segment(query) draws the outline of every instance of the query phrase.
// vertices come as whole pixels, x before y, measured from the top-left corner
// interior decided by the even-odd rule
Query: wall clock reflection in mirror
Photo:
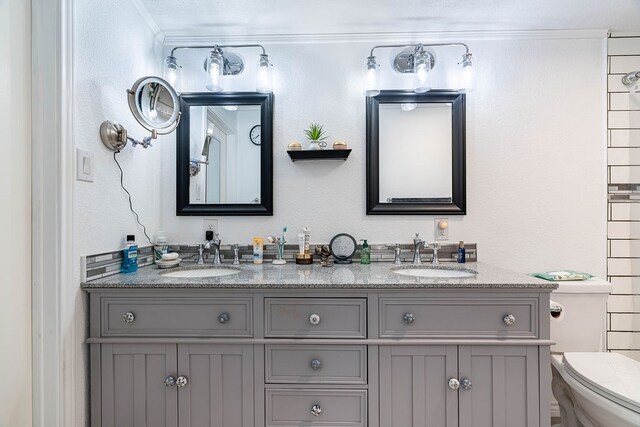
[[[256,125],[251,128],[249,137],[250,137],[251,142],[255,145],[261,145],[261,125]]]

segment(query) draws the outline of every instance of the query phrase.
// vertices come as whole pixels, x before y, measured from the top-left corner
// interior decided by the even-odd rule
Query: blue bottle
[[[123,251],[123,260],[121,270],[122,273],[132,273],[138,270],[137,256],[138,258],[138,247],[135,241],[135,235],[127,235],[127,241],[125,249]]]
[[[460,240],[459,245],[457,257],[457,262],[460,263],[465,263],[466,261],[466,255],[465,253],[464,242]]]

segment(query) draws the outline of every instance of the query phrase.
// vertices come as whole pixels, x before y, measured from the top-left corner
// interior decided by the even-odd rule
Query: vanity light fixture
[[[475,71],[473,67],[473,63],[472,56],[467,45],[463,43],[447,43],[425,44],[420,43],[418,44],[396,45],[385,45],[375,46],[371,49],[370,54],[367,58],[365,84],[365,95],[371,97],[376,96],[380,93],[379,74],[379,69],[374,52],[376,49],[387,48],[404,48],[404,50],[397,54],[393,62],[393,68],[400,73],[410,73],[414,74],[414,91],[417,93],[423,93],[431,90],[431,79],[432,71],[436,63],[434,54],[425,49],[425,47],[454,47],[461,46],[465,48],[465,52],[460,63],[464,89],[470,91],[474,89],[475,83]]]
[[[640,91],[640,71],[634,71],[629,73],[628,73],[622,77],[622,83],[629,89],[630,93],[636,93]]]
[[[179,69],[182,68],[178,63],[175,54],[177,50],[186,49],[208,49],[209,53],[204,62],[204,68],[206,76],[205,81],[205,86],[209,91],[216,92],[224,92],[224,76],[241,74],[244,70],[245,66],[244,62],[241,57],[232,52],[222,50],[225,49],[259,48],[262,51],[258,58],[257,66],[256,85],[256,91],[262,93],[272,93],[272,65],[266,52],[262,45],[254,44],[247,44],[245,45],[225,45],[203,46],[179,46],[172,49],[170,55],[166,58],[165,67],[165,79],[170,82],[173,86],[179,85]]]

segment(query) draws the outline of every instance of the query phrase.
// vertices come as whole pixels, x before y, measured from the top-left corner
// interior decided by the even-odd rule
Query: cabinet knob
[[[172,386],[176,385],[176,379],[172,376],[167,376],[164,381],[165,386],[169,387]]]
[[[510,326],[515,324],[516,320],[515,316],[511,314],[507,314],[503,317],[503,321],[506,325]]]
[[[184,376],[180,376],[176,379],[176,383],[177,387],[181,388],[185,387],[188,383],[188,379]]]
[[[403,316],[403,322],[408,325],[410,325],[414,323],[415,319],[416,319],[414,314],[412,313],[405,313]]]
[[[229,314],[225,312],[226,313],[221,313],[218,317],[218,319],[219,323],[224,324],[230,321],[230,316]]]
[[[455,378],[451,378],[450,380],[449,378],[448,384],[449,388],[453,390],[458,390],[460,386],[460,382]]]
[[[469,391],[472,387],[472,383],[470,379],[465,378],[460,382],[460,386],[464,389]]]
[[[318,405],[313,405],[311,409],[311,414],[314,416],[320,416],[322,412],[322,410],[320,406]]]
[[[314,326],[319,324],[321,320],[320,316],[316,314],[311,314],[309,317],[309,323]]]
[[[315,371],[319,370],[322,366],[321,361],[317,359],[313,359],[310,364],[311,368]]]
[[[123,315],[123,321],[126,323],[133,323],[135,319],[135,315],[133,313],[129,312],[128,312]]]

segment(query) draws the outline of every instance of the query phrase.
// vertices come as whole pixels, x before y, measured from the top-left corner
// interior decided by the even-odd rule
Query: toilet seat
[[[582,352],[566,352],[563,356],[565,371],[573,378],[592,391],[620,405],[640,414],[640,363],[620,354],[614,353]]]

